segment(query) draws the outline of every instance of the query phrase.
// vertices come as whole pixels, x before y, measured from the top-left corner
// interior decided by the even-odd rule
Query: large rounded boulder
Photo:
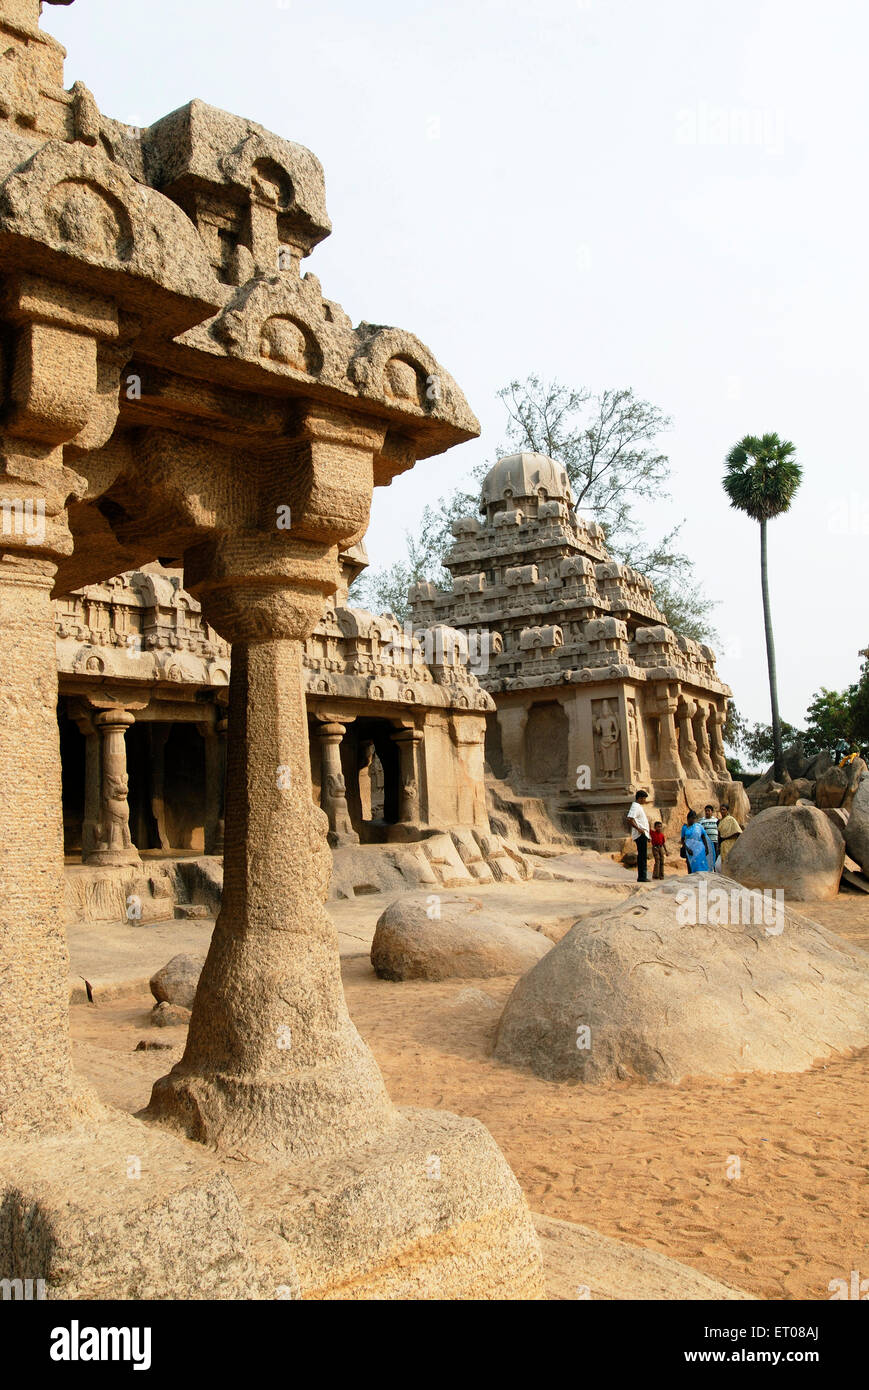
[[[722,875],[709,873],[669,881],[636,892],[621,904],[582,917],[556,947],[517,983],[504,1009],[497,1032],[494,1055],[504,1063],[532,1070],[546,1079],[591,1083],[628,1080],[677,1083],[689,1076],[723,1076],[754,1071],[791,1072],[807,1069],[816,1059],[869,1044],[869,955],[785,907],[781,899],[752,892]]]
[[[185,1009],[192,1009],[201,972],[204,965],[205,956],[182,953],[175,956],[150,979],[150,989],[157,1002],[180,1006]]]
[[[494,910],[485,908],[481,898],[457,893],[412,893],[403,895],[385,909],[378,920],[371,949],[371,961],[377,975],[388,980],[426,979],[432,982],[454,977],[481,978],[522,974],[537,963],[553,946],[549,938],[527,927],[504,924]]]
[[[845,846],[842,836],[822,811],[813,805],[774,806],[752,817],[728,856],[727,873],[746,887],[757,889],[781,889],[786,899],[794,901],[811,901],[832,899],[837,895],[844,862]]]

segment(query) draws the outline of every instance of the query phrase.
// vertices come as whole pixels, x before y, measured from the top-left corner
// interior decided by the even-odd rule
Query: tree
[[[845,744],[850,748],[855,741],[854,724],[854,702],[858,687],[854,684],[842,693],[823,688],[814,696],[806,714],[806,729],[803,740],[807,753],[811,755],[825,751],[832,752],[838,745]]]
[[[727,456],[723,486],[733,507],[745,513],[760,524],[761,586],[771,705],[774,773],[777,780],[784,774],[782,728],[779,710],[775,657],[768,583],[767,526],[769,521],[787,511],[801,482],[802,470],[793,458],[797,448],[791,441],[782,441],[775,432],[758,437],[747,435],[733,447]]]

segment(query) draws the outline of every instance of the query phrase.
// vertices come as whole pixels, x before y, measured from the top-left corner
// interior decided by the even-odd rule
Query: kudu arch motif
[[[329,232],[322,168],[311,152],[197,100],[139,132],[102,116],[86,88],[63,89],[63,48],[39,28],[39,0],[0,0],[0,29],[7,49],[0,78],[0,316],[12,356],[2,419],[2,495],[45,507],[41,543],[13,530],[0,536],[0,768],[8,792],[0,812],[0,918],[3,1006],[0,1015],[0,1138],[62,1128],[98,1110],[73,1077],[68,1022],[68,958],[62,927],[62,844],[53,598],[159,559],[184,566],[185,584],[232,653],[228,719],[224,903],[204,968],[183,1060],[154,1087],[149,1116],[218,1150],[256,1159],[334,1158],[359,1143],[404,1142],[414,1125],[391,1105],[375,1062],[349,1019],[341,987],[335,932],[322,907],[329,870],[325,815],[312,804],[303,683],[303,645],[340,581],[338,555],[366,532],[373,486],[479,432],[460,389],[413,334],[350,321],[299,264]],[[99,827],[107,855],[130,853],[119,787]],[[528,1220],[519,1198],[513,1225],[524,1231]],[[277,528],[275,516],[289,506],[292,527]],[[277,767],[290,768],[289,786],[279,785]]]

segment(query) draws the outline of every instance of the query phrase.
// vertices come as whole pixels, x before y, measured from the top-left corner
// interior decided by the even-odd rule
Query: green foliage
[[[823,688],[813,697],[806,714],[806,728],[803,740],[807,753],[812,754],[832,750],[841,744],[847,744],[850,749],[855,740],[853,706],[858,686],[853,685],[843,692],[836,692]]]
[[[776,433],[769,433],[759,437],[746,435],[727,455],[723,486],[733,507],[744,512],[758,522],[770,520],[788,510],[802,479],[802,468],[792,459],[797,447],[791,441],[782,441]]]

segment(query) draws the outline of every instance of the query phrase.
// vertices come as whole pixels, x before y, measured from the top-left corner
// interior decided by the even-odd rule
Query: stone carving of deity
[[[600,774],[603,781],[614,781],[621,766],[620,742],[621,734],[619,722],[613,714],[610,701],[604,701],[599,716],[594,725],[594,731],[596,736]]]

